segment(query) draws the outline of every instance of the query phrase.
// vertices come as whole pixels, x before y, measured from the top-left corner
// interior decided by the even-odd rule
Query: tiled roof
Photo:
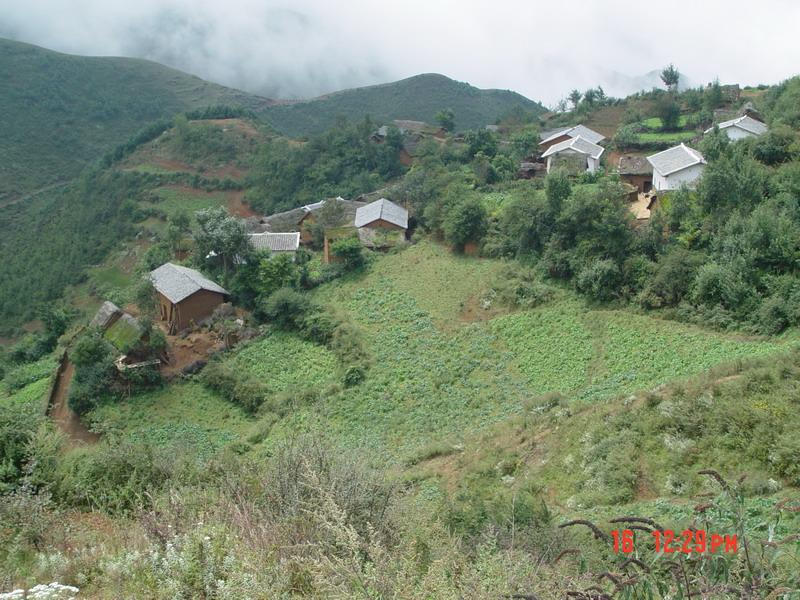
[[[579,136],[564,141],[549,147],[542,155],[543,158],[556,154],[568,149],[579,153],[588,155],[596,159],[600,157],[604,151],[604,148]]]
[[[745,115],[740,117],[719,123],[718,128],[722,130],[731,127],[737,127],[755,135],[760,135],[768,131],[768,127],[763,123],[747,115]],[[713,127],[706,130],[705,133],[708,133],[713,130]]]
[[[647,157],[648,162],[652,165],[654,169],[663,176],[667,176],[673,173],[687,168],[697,164],[704,164],[705,160],[700,152],[688,147],[684,144],[679,145]]]
[[[597,144],[607,138],[603,135],[582,125],[577,125],[572,127],[567,127],[554,130],[542,135],[542,140],[539,144],[543,144],[563,135],[567,135],[572,138],[580,137],[594,144]]]
[[[170,263],[166,263],[151,272],[150,276],[156,290],[162,294],[173,303],[178,303],[201,290],[206,290],[222,294],[229,295],[226,290],[197,271],[186,267]]]
[[[347,200],[340,198],[324,200],[297,208],[268,216],[262,219],[262,222],[270,232],[291,232],[298,231],[300,220],[309,213],[314,213],[319,211],[327,201],[334,201],[340,204],[344,209],[344,220],[352,224],[357,209],[366,203],[355,201]]]
[[[355,227],[362,227],[378,220],[382,220],[396,225],[405,229],[408,225],[408,211],[396,204],[384,198],[378,200],[360,208],[356,211],[355,220]]]
[[[255,233],[249,235],[249,239],[254,248],[258,250],[268,250],[272,252],[295,251],[299,248],[300,232],[282,233],[268,233]]]

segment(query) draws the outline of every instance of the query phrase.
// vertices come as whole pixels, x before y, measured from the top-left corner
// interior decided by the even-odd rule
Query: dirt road
[[[52,404],[49,409],[49,413],[57,428],[67,434],[71,446],[95,443],[99,438],[98,434],[89,431],[76,414],[70,409],[67,401],[69,389],[74,373],[74,365],[68,360],[58,376],[53,395]]]

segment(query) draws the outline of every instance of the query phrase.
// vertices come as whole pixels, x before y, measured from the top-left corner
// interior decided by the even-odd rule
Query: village
[[[607,171],[618,176],[624,187],[629,210],[638,226],[647,223],[660,198],[683,187],[692,189],[702,174],[707,161],[693,143],[681,143],[655,153],[605,152],[610,140],[601,133],[581,124],[541,131],[537,150],[519,162],[517,177],[522,180],[536,180],[558,169],[575,177]],[[257,335],[247,324],[247,312],[231,305],[231,293],[196,269],[169,262],[153,270],[150,276],[157,299],[157,325],[169,341],[158,357],[132,352],[122,353],[116,361],[120,370],[157,366],[167,378],[196,373],[216,353],[227,350],[238,341]],[[369,250],[383,252],[399,249],[410,242],[417,221],[407,208],[384,197],[377,191],[351,200],[335,197],[270,215],[243,217],[242,222],[251,251],[271,259],[282,256],[294,263],[299,253],[317,250],[324,265],[343,261],[335,250],[337,241],[350,240]],[[129,307],[129,312],[109,302],[104,302],[89,326],[103,330],[110,340],[124,340],[124,344],[115,344],[122,350],[130,349],[142,334],[135,307]],[[372,139],[380,144],[394,127],[403,138],[400,160],[407,166],[412,165],[418,148],[427,139],[442,144],[447,134],[444,129],[420,121],[398,120],[376,129]],[[716,130],[732,141],[765,134],[768,129],[750,103],[745,103],[738,114],[719,113],[730,117],[696,135],[695,142]],[[226,320],[232,323],[233,331],[208,326]],[[499,126],[489,124],[485,130],[494,135],[499,133]],[[467,243],[463,251],[474,254],[478,247]],[[213,259],[217,253],[212,249],[206,259]]]

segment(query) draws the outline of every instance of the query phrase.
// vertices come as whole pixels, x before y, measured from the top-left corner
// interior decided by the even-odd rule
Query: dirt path
[[[52,404],[49,409],[49,413],[57,428],[67,434],[71,446],[77,446],[84,443],[91,444],[96,442],[99,438],[98,434],[89,431],[76,414],[70,409],[67,401],[69,388],[74,374],[74,365],[68,360],[66,365],[58,376],[52,399]]]
[[[8,201],[0,202],[0,208],[4,208],[30,199],[44,192],[66,186],[71,180],[66,181],[56,182],[47,186],[43,187]]]

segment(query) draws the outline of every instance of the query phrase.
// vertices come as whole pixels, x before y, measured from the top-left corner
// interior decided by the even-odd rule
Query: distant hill
[[[0,38],[0,189],[0,206],[36,189],[76,176],[86,163],[127,138],[147,123],[185,111],[217,104],[242,106],[256,110],[273,101],[204,81],[197,77],[145,60],[122,58],[73,56],[14,41]]]
[[[438,74],[423,74],[391,83],[351,89],[305,101],[270,106],[264,109],[263,115],[274,128],[287,135],[295,137],[305,136],[326,130],[333,126],[338,118],[344,117],[351,121],[358,121],[369,115],[377,124],[396,119],[406,119],[433,122],[434,116],[440,110],[450,108],[455,112],[456,128],[460,130],[474,128],[494,123],[496,119],[517,106],[537,114],[544,112],[544,106],[515,92],[504,90],[483,90]]]

